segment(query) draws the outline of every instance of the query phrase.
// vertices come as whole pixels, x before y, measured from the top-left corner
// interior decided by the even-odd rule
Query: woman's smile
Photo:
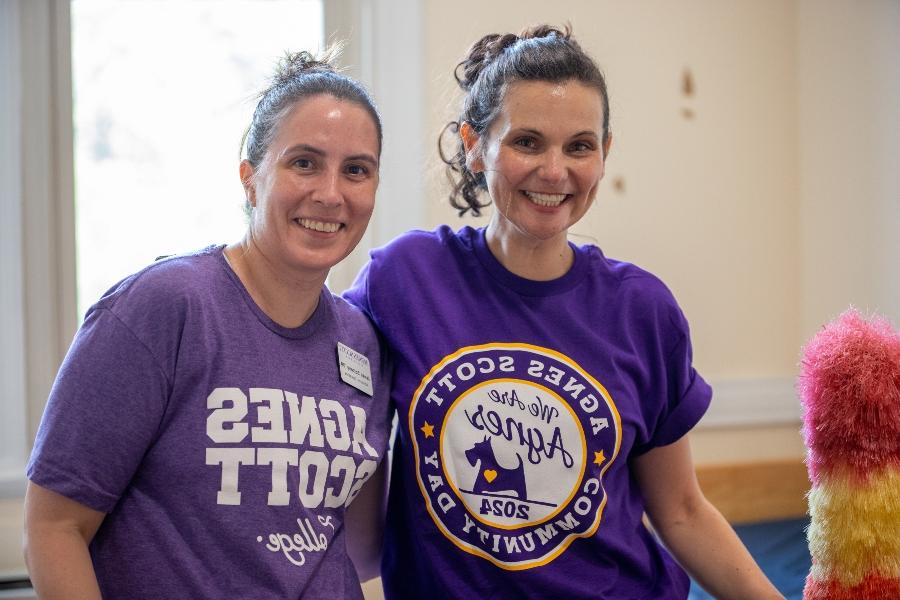
[[[571,196],[571,194],[559,193],[547,193],[527,191],[523,191],[522,193],[535,204],[542,207],[558,207],[563,202]]]
[[[342,223],[325,221],[306,218],[297,218],[293,221],[304,229],[320,233],[330,234],[336,232],[344,226]]]

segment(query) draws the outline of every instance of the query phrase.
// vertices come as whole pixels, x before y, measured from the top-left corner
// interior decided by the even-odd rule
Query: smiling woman
[[[371,104],[362,104],[347,91],[344,99],[325,92],[288,105],[289,113],[275,99],[263,100],[259,105],[275,104],[268,111],[258,110],[248,134],[248,158],[241,162],[240,173],[249,206],[250,224],[243,241],[227,247],[225,254],[257,303],[277,322],[287,327],[295,327],[303,323],[315,307],[315,296],[310,297],[311,303],[296,312],[281,313],[280,306],[291,306],[283,300],[298,297],[293,289],[282,287],[286,277],[318,291],[330,268],[346,257],[356,246],[363,235],[374,208],[381,140],[380,124],[373,116]],[[327,90],[332,76],[325,72],[313,75],[324,80],[313,88]],[[276,130],[265,128],[263,124],[279,113],[283,115]],[[297,69],[305,68],[306,55],[298,55]],[[289,81],[294,72],[289,65],[282,77]],[[267,138],[271,138],[260,158],[260,147]]]
[[[29,460],[25,510],[26,559],[36,591],[43,597],[204,598],[249,597],[362,598],[359,573],[370,574],[378,552],[382,471],[377,468],[386,452],[390,421],[387,398],[388,373],[374,330],[364,315],[324,287],[328,271],[351,252],[364,233],[374,206],[381,142],[381,122],[372,100],[359,83],[337,73],[332,65],[303,52],[284,57],[270,86],[260,96],[247,137],[247,157],[239,166],[251,215],[243,240],[162,259],[121,281],[91,307],[58,374]],[[141,570],[120,568],[140,560]]]
[[[487,228],[409,232],[377,251],[345,296],[367,312],[389,343],[396,368],[391,396],[401,416],[393,463],[395,490],[390,497],[383,578],[387,598],[420,598],[440,591],[441,598],[645,598],[684,600],[690,587],[686,569],[719,598],[780,598],[720,514],[704,498],[693,471],[687,435],[708,408],[712,390],[694,369],[688,323],[671,293],[660,280],[635,265],[607,258],[597,246],[570,244],[566,235],[593,203],[610,148],[609,107],[604,76],[569,31],[541,25],[516,34],[489,34],[477,41],[455,71],[465,95],[461,116],[448,130],[459,133],[456,155],[446,160],[455,184],[450,201],[463,213],[495,205]],[[645,512],[665,545],[644,525]],[[500,374],[486,367],[502,364]]]

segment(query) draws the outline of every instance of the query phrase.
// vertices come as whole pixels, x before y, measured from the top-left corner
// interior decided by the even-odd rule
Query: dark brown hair
[[[458,134],[461,123],[468,122],[481,137],[488,130],[499,112],[508,86],[516,81],[537,81],[560,82],[574,80],[597,90],[602,100],[604,124],[602,143],[606,144],[609,138],[609,104],[605,78],[596,64],[571,36],[571,27],[558,29],[548,25],[540,25],[527,29],[519,34],[489,34],[477,41],[470,49],[465,59],[456,66],[453,76],[466,94],[459,120],[450,122],[441,133],[438,146],[441,158],[447,165],[447,174],[452,186],[449,203],[462,215],[469,211],[477,217],[490,202],[479,199],[479,192],[486,189],[486,181],[483,173],[473,173],[467,168],[465,147]],[[448,131],[456,136],[454,154],[448,157],[440,142]]]

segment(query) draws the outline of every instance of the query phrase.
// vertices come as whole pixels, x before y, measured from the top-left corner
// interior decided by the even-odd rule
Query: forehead
[[[276,152],[280,149],[300,143],[321,146],[324,151],[329,149],[350,155],[364,152],[377,156],[379,152],[377,128],[372,116],[366,109],[355,102],[340,99],[328,94],[321,94],[297,101],[278,125],[277,131],[270,148]]]
[[[537,81],[518,81],[509,85],[504,95],[502,105],[495,124],[508,129],[521,128],[567,132],[588,130],[600,135],[603,128],[603,108],[602,99],[599,91],[578,81],[569,80],[561,82]]]

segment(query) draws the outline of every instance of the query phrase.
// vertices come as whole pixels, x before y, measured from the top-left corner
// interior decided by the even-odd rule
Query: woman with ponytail
[[[375,252],[346,296],[370,316],[390,346],[395,372],[391,397],[399,413],[399,433],[394,446],[387,532],[382,571],[387,599],[516,599],[525,598],[686,599],[689,572],[718,598],[780,599],[722,516],[704,498],[695,479],[686,433],[700,420],[711,399],[711,389],[694,369],[687,321],[662,281],[631,264],[607,258],[597,246],[570,244],[566,233],[592,206],[612,144],[607,86],[601,71],[566,30],[542,26],[517,34],[489,35],[476,42],[454,73],[465,95],[461,116],[444,131],[455,137],[453,151],[444,156],[452,186],[450,201],[462,214],[494,207],[488,227],[410,232]],[[655,534],[644,523],[646,512]]]
[[[29,463],[26,502],[26,559],[35,589],[41,598],[87,599],[236,598],[362,598],[360,582],[347,551],[353,550],[362,567],[376,555],[381,542],[371,534],[380,508],[379,465],[386,450],[389,427],[386,370],[375,332],[366,317],[323,285],[330,268],[347,256],[360,241],[372,213],[379,174],[382,124],[367,91],[325,62],[303,52],[286,56],[256,106],[239,169],[246,200],[248,227],[242,240],[160,260],[113,286],[88,312],[54,384]]]

